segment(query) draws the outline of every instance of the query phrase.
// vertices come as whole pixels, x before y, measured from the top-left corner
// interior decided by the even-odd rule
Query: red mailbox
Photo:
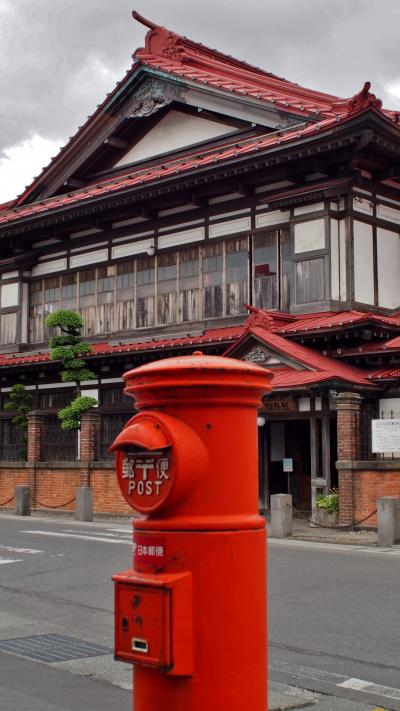
[[[112,445],[115,451],[118,482],[125,499],[142,516],[134,520],[134,568],[114,576],[116,609],[115,620],[116,658],[135,664],[134,711],[226,711],[242,711],[245,706],[254,711],[266,711],[267,700],[266,668],[266,543],[265,520],[258,513],[258,466],[256,418],[262,395],[270,390],[271,373],[257,366],[227,358],[196,354],[150,363],[125,374],[126,393],[135,397],[138,414],[131,419]]]

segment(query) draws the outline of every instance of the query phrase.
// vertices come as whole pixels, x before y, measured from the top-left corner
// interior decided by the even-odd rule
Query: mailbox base
[[[163,708],[175,711],[220,711],[224,709],[240,711],[247,707],[253,711],[267,711],[267,641],[266,618],[266,533],[264,527],[257,530],[184,532],[144,530],[145,522],[140,522],[140,530],[134,531],[135,572],[162,578],[166,574],[190,572],[193,586],[193,617],[183,621],[194,630],[193,676],[177,676],[136,663],[134,677],[134,711],[159,711]],[[186,611],[178,606],[173,614],[185,615]],[[159,555],[149,555],[148,548],[159,551]],[[172,637],[172,663],[174,656],[174,641]]]

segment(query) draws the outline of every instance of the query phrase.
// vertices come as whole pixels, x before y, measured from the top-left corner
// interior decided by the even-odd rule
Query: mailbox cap
[[[126,384],[125,392],[136,398],[136,406],[139,410],[150,407],[170,406],[174,402],[178,404],[190,399],[194,402],[223,402],[236,398],[244,404],[255,407],[260,401],[263,394],[271,391],[272,373],[264,368],[247,362],[221,356],[204,355],[200,352],[196,352],[192,355],[173,357],[149,363],[127,372],[123,376]]]
[[[270,371],[248,362],[222,356],[205,355],[199,351],[195,351],[192,355],[179,356],[151,362],[127,372],[123,376],[125,380],[129,380],[133,376],[156,373],[157,374],[187,371],[222,371],[228,373],[253,374],[256,376],[262,374],[270,374]]]

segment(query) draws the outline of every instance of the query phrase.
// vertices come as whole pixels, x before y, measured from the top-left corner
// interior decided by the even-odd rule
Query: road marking
[[[345,544],[329,543],[323,543],[315,541],[307,541],[288,539],[278,539],[268,538],[269,545],[274,546],[285,546],[327,551],[334,552],[360,553],[378,555],[378,556],[387,555],[394,557],[400,556],[400,546],[396,546],[392,548],[380,548],[376,546],[368,545]]]
[[[277,661],[269,665],[271,670],[285,673],[294,676],[309,679],[327,684],[332,684],[336,685],[340,682],[345,681],[347,677],[343,675],[301,665],[295,665],[282,661]]]
[[[0,549],[4,551],[15,553],[20,553],[20,554],[24,553],[33,554],[42,554],[43,552],[42,550],[26,548],[20,548],[3,545],[0,545]]]
[[[336,685],[339,687],[364,692],[391,699],[400,700],[400,689],[378,684],[355,678],[349,678],[344,681]]]
[[[23,562],[23,559],[16,559],[4,558],[0,557],[0,565],[3,564],[8,564],[12,563]]]
[[[48,531],[38,530],[24,530],[20,533],[27,533],[35,535],[40,535],[53,537],[57,537],[77,539],[88,541],[102,542],[107,543],[114,543],[121,544],[132,545],[132,541],[120,539],[82,535],[76,534],[60,533]]]
[[[117,534],[116,533],[112,533],[102,532],[102,536],[106,536],[108,538],[118,538]],[[119,537],[121,539],[128,539],[132,542],[132,533],[129,535],[121,535],[121,531]],[[74,533],[74,529],[62,529],[63,532],[68,533]],[[90,537],[97,535],[96,532],[89,532],[85,535],[88,535]]]
[[[366,693],[385,698],[400,700],[400,689],[378,684],[373,682],[356,678],[350,678],[343,675],[300,665],[292,665],[283,661],[270,664],[270,669],[274,671],[282,672],[298,678],[304,678],[328,685],[333,685],[337,687],[354,691]]]

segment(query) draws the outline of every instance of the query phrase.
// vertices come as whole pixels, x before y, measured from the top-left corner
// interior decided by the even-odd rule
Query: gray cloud
[[[239,57],[298,83],[348,97],[360,89],[366,79],[372,81],[372,89],[389,108],[400,108],[400,72],[397,37],[400,17],[400,3],[396,0],[278,0],[227,0],[221,3],[208,0],[137,0],[136,9],[153,20],[203,43]],[[75,132],[129,66],[134,49],[143,44],[146,29],[131,19],[132,0],[0,0],[0,65],[1,69],[0,152],[36,134],[62,143]],[[399,98],[387,93],[386,87],[399,84]]]

